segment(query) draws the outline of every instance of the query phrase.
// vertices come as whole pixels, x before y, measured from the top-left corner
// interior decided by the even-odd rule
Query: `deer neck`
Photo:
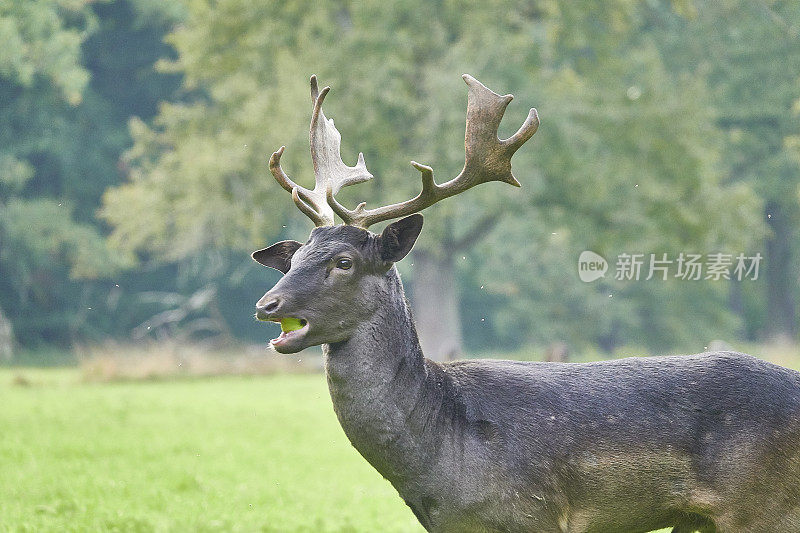
[[[370,320],[360,325],[348,341],[323,346],[326,359],[326,373],[335,412],[347,436],[356,449],[383,475],[397,486],[422,467],[431,458],[431,451],[439,447],[435,444],[445,436],[436,432],[436,420],[442,409],[440,395],[432,394],[432,372],[442,375],[436,364],[424,359],[399,277],[394,268],[387,274],[389,281],[387,294],[379,295],[380,306]]]

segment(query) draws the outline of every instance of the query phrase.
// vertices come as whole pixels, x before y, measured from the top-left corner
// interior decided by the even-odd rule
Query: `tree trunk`
[[[0,309],[0,361],[9,361],[12,359],[14,352],[14,339],[13,332],[10,321],[5,316],[1,308]]]
[[[460,356],[463,350],[462,343],[461,326],[454,259],[452,254],[443,254],[447,257],[440,257],[425,251],[415,251],[413,254],[414,270],[412,301],[413,312],[421,346],[426,357],[438,361],[450,360]]]
[[[796,339],[797,334],[796,313],[793,277],[797,273],[792,261],[791,244],[791,235],[792,227],[789,213],[776,202],[772,201],[767,203],[766,210],[768,215],[767,219],[772,235],[767,238],[764,262],[764,267],[767,285],[767,323],[766,328],[768,336],[773,339]]]
[[[728,296],[728,303],[730,311],[739,319],[739,324],[737,327],[736,334],[738,339],[752,340],[751,333],[748,329],[745,315],[743,295],[741,282],[733,278],[728,283],[729,287]]]

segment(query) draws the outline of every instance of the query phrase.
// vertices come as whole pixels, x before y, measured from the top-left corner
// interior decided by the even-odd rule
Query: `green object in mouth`
[[[289,332],[294,331],[304,328],[306,321],[295,318],[284,318],[280,321],[282,332]]]

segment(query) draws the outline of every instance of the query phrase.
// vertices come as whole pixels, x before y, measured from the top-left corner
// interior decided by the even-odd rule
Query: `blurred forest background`
[[[224,346],[266,343],[273,330],[253,320],[253,305],[279,276],[249,260],[249,252],[283,238],[305,240],[312,226],[268,173],[269,154],[284,144],[283,168],[305,186],[312,178],[307,136],[311,111],[307,81],[312,73],[332,89],[325,107],[343,135],[342,158],[351,165],[360,150],[376,179],[341,193],[346,204],[398,201],[417,193],[420,176],[407,162],[412,159],[432,165],[440,183],[462,168],[466,89],[459,75],[467,71],[497,92],[515,94],[500,134],[508,137],[535,106],[543,122],[537,134],[514,157],[514,171],[523,189],[487,184],[427,210],[422,240],[401,267],[426,349],[431,356],[532,351],[555,345],[614,354],[624,347],[646,352],[701,351],[715,338],[731,343],[797,342],[800,287],[800,3],[788,0],[604,0],[599,2],[362,0],[357,2],[218,0],[0,0],[0,360],[97,344],[157,341]],[[667,254],[674,258],[681,252],[763,255],[758,280],[614,280],[614,258],[621,253]],[[611,269],[604,279],[588,284],[578,278],[577,258],[586,249],[607,257]]]

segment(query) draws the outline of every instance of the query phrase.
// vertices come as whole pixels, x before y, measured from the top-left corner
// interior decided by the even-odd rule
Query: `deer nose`
[[[280,308],[282,301],[280,297],[266,297],[266,296],[257,302],[256,307],[257,311],[256,318],[260,320],[269,320],[276,311]]]
[[[276,311],[281,304],[281,298],[274,298],[273,299],[264,304],[260,309],[266,313],[272,313]]]

